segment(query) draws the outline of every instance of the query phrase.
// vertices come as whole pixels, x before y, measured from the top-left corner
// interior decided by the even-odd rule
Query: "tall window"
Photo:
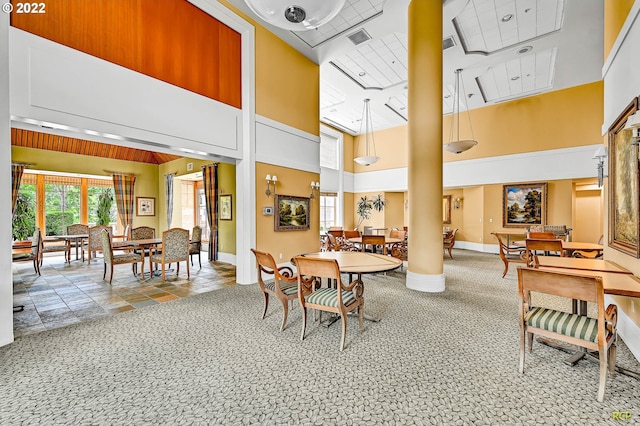
[[[326,168],[334,170],[339,170],[338,139],[325,133],[321,133],[320,152],[320,166]]]
[[[98,223],[98,208],[100,201],[100,197],[104,194],[108,192],[113,196],[113,182],[111,179],[107,180],[97,179],[87,179],[88,191],[88,224],[91,225]],[[109,225],[120,235],[123,231],[122,226],[118,218],[117,206],[114,197],[109,214]]]
[[[206,197],[204,189],[204,184],[202,180],[198,180],[195,185],[195,208],[196,216],[195,220],[197,225],[199,225],[202,229],[202,241],[209,241],[210,230],[208,222],[208,216],[206,206]]]
[[[182,221],[181,226],[185,229],[191,229],[195,226],[194,203],[195,199],[194,190],[195,186],[193,182],[183,180],[181,184],[181,189]]]
[[[337,225],[337,216],[336,212],[337,200],[337,193],[320,193],[320,229],[321,233],[325,233],[330,227]]]
[[[66,227],[72,224],[80,222],[80,178],[69,177],[65,176],[52,176],[46,175],[45,180],[45,235],[62,235],[66,233]]]

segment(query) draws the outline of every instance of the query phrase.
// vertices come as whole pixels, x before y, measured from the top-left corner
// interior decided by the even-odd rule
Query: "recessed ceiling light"
[[[531,46],[525,46],[519,49],[518,49],[516,53],[519,54],[524,54],[529,52],[534,48]]]
[[[518,76],[513,76],[515,77],[511,77],[512,82],[513,81],[515,81],[521,78]]]
[[[510,21],[513,17],[515,15],[511,14],[506,14],[508,15],[504,15],[501,20],[503,21],[501,22],[506,22]]]
[[[363,71],[362,71],[357,74],[361,77],[365,76],[367,74]]]

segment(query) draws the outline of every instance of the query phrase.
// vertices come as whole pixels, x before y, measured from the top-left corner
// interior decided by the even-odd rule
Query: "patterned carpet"
[[[527,354],[524,376],[518,372],[517,286],[515,270],[500,280],[502,265],[497,256],[454,249],[454,259],[446,259],[447,291],[439,294],[425,294],[406,290],[404,271],[365,277],[365,311],[382,319],[379,323],[365,322],[365,331],[359,335],[355,318],[349,321],[345,352],[339,353],[340,327],[324,328],[311,321],[304,341],[300,341],[301,316],[297,305],[290,314],[287,330],[280,333],[281,307],[273,302],[265,320],[260,320],[262,299],[256,286],[236,286],[23,337],[0,352],[0,424],[255,424],[328,425],[415,424],[482,424],[621,424],[611,416],[616,411],[632,411],[632,417],[625,424],[637,423],[640,418],[640,386],[637,380],[619,374],[607,382],[604,404],[597,402],[598,365],[584,360],[572,368],[561,362],[567,355],[536,343],[532,354]],[[618,364],[640,371],[640,367],[623,342],[619,343]]]

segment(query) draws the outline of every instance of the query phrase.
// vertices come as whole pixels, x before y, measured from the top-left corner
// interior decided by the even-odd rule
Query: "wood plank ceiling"
[[[138,162],[152,164],[161,164],[181,158],[180,156],[155,152],[133,148],[91,141],[22,129],[11,128],[11,145],[15,146],[38,149],[67,153]]]

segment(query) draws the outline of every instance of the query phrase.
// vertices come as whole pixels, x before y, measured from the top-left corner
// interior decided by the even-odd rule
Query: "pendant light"
[[[361,122],[360,133],[361,137],[364,137],[365,141],[365,156],[354,158],[354,161],[359,164],[364,166],[368,166],[378,161],[381,158],[376,155],[374,138],[370,107],[370,99],[365,99],[364,101],[363,114]],[[363,125],[364,127],[364,134],[363,131]]]
[[[294,4],[291,0],[244,0],[248,7],[261,19],[269,24],[291,31],[303,31],[313,29],[325,24],[335,17],[342,9],[346,0],[295,0]]]
[[[464,85],[461,79],[461,75],[462,69],[457,69],[455,72],[456,77],[455,81],[454,92],[453,109],[450,132],[448,144],[444,144],[444,150],[457,154],[465,151],[475,146],[478,142],[474,139],[469,110],[467,106],[467,116],[472,139],[460,140],[460,95],[466,100],[466,94],[464,89]],[[456,129],[456,138],[454,141],[453,139],[454,126]]]

